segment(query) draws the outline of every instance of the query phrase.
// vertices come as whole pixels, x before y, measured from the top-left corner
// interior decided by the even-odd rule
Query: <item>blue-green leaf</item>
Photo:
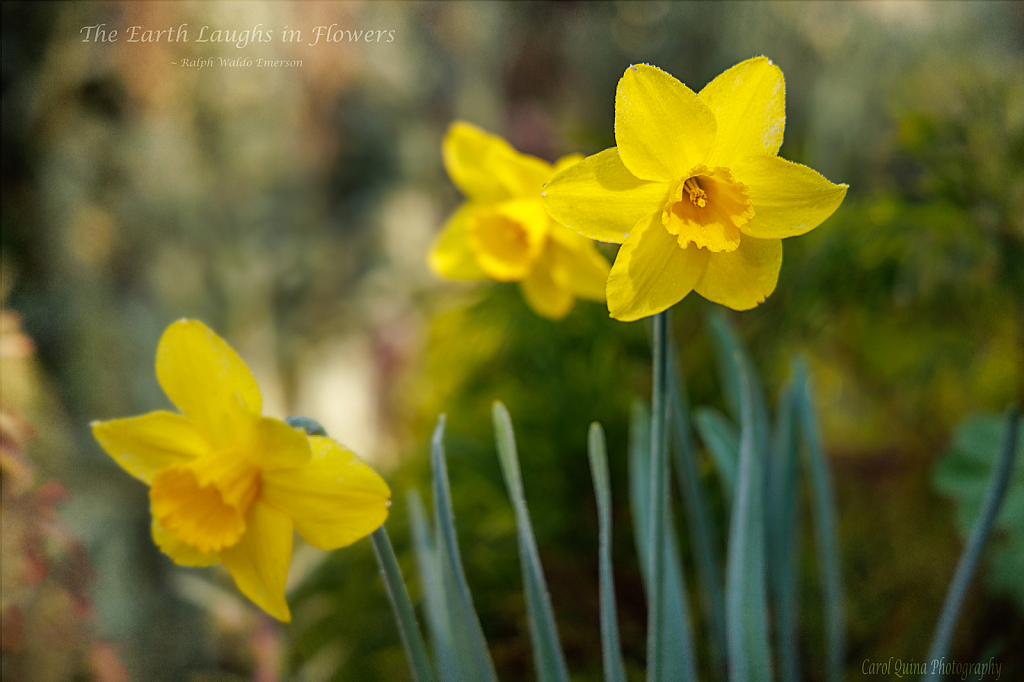
[[[685,387],[673,347],[670,357],[670,369],[669,373],[675,447],[673,451],[678,479],[689,528],[695,565],[699,580],[700,593],[707,618],[709,645],[713,666],[720,674],[724,674],[726,667],[726,649],[725,610],[721,567],[720,536],[710,511],[704,487],[699,478]]]
[[[795,421],[799,403],[799,393],[791,381],[783,390],[778,404],[768,467],[768,505],[767,510],[768,576],[772,600],[781,679],[785,682],[796,682],[800,677],[798,642],[799,594],[796,565],[796,552],[798,544],[797,526],[799,490],[797,485],[798,455]]]
[[[709,317],[719,367],[723,393],[735,420],[742,421],[743,373],[749,383],[754,443],[762,462],[767,460],[769,444],[769,416],[764,391],[758,376],[753,370],[753,364],[734,330],[723,313],[719,311]]]
[[[758,442],[751,371],[740,353],[736,352],[733,357],[740,383],[741,421],[740,456],[728,547],[726,586],[726,618],[729,652],[729,672],[732,682],[763,681],[772,679],[767,619],[764,528],[764,456]]]
[[[458,544],[443,442],[445,417],[440,415],[432,440],[432,458],[435,528],[435,534],[438,540],[438,556],[446,600],[449,605],[449,621],[457,682],[497,682],[497,678],[479,619],[476,613],[462,564]]]
[[[599,593],[603,665],[605,682],[627,682],[619,635],[611,553],[612,537],[611,498],[605,439],[603,430],[597,422],[591,424],[588,436],[588,452],[598,510],[599,530]]]
[[[703,407],[694,410],[693,420],[702,441],[715,463],[725,499],[728,504],[732,503],[734,495],[737,464],[739,453],[739,433],[734,424],[723,414],[715,408]]]
[[[410,667],[410,671],[414,682],[434,682],[435,677],[426,652],[426,647],[392,546],[384,525],[369,535],[393,611]]]
[[[411,533],[418,572],[424,595],[426,616],[435,661],[440,679],[446,682],[456,679],[448,603],[445,593],[437,547],[430,531],[421,497],[415,489],[411,489],[407,495],[410,518]]]
[[[839,544],[837,533],[837,514],[829,467],[825,456],[816,416],[814,403],[804,363],[798,362],[796,366],[796,384],[800,392],[798,422],[807,457],[807,468],[810,480],[812,520],[814,528],[823,595],[826,654],[826,681],[831,682],[840,682],[845,651],[845,622],[842,579],[840,567]]]
[[[721,310],[716,310],[708,316],[707,321],[710,328],[722,392],[726,405],[734,420],[741,421],[742,409],[741,403],[742,389],[739,368],[736,359],[736,354],[738,350],[745,356],[745,352],[741,345],[737,336]]]
[[[501,402],[495,402],[493,408],[493,418],[497,448],[506,485],[515,512],[519,549],[527,608],[527,613],[537,675],[540,682],[568,682],[569,677],[560,642],[558,632],[525,498],[513,428],[507,409]]]
[[[969,418],[958,425],[952,444],[937,463],[932,478],[935,489],[955,502],[957,529],[962,538],[967,539],[981,511],[989,480],[994,469],[1005,427],[1005,417],[995,414],[985,414]],[[986,551],[987,560],[985,575],[987,585],[994,593],[1010,595],[1024,611],[1024,541],[1024,438],[1018,438],[1016,463],[1004,501],[994,523],[996,533]]]
[[[927,660],[942,659],[946,654],[953,635],[957,618],[988,535],[999,513],[999,509],[1006,495],[1014,469],[1014,462],[1018,453],[1018,436],[1020,413],[1016,408],[1011,408],[1008,414],[996,460],[979,513],[967,544],[959,561],[944,604],[929,651]],[[929,670],[925,677],[941,677]]]

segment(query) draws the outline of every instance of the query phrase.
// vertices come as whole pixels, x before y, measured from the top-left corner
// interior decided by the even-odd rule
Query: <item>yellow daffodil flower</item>
[[[527,302],[536,313],[552,319],[560,319],[569,313],[577,297],[603,301],[609,266],[591,241],[560,225],[548,216],[541,202],[541,189],[555,174],[582,159],[581,154],[563,157],[554,165],[535,157],[520,153],[499,137],[491,135],[468,123],[456,122],[450,128],[443,142],[443,158],[448,175],[469,199],[451,217],[434,243],[427,260],[435,274],[452,279],[518,282]]]
[[[708,299],[737,310],[752,309],[774,291],[782,261],[782,238],[804,234],[828,218],[843,200],[848,186],[833,184],[812,169],[778,157],[785,121],[785,87],[781,70],[763,56],[733,66],[696,93],[664,71],[646,64],[629,67],[617,86],[615,108],[615,137],[617,145],[564,170],[545,187],[545,207],[556,220],[590,238],[622,244],[607,280],[607,301],[612,318],[631,321],[666,310],[693,290]]]
[[[262,416],[262,399],[257,383],[243,361],[226,342],[198,320],[180,320],[169,326],[158,343],[155,372],[162,389],[182,414],[159,410],[140,416],[92,423],[93,436],[124,470],[150,486],[153,538],[157,545],[179,565],[206,566],[222,562],[241,591],[266,612],[283,622],[291,619],[284,593],[295,530],[313,547],[332,549],[347,545],[376,530],[387,518],[390,490],[381,477],[351,452],[328,437],[311,436],[281,420]]]

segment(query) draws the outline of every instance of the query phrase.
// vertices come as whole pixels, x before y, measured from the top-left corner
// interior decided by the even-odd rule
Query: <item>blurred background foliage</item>
[[[631,62],[655,63],[696,89],[741,59],[766,53],[787,76],[787,130],[781,153],[851,187],[843,207],[818,230],[788,242],[778,290],[756,310],[731,316],[774,398],[796,352],[808,356],[836,481],[849,618],[848,668],[853,676],[864,659],[922,658],[961,546],[954,504],[933,491],[931,469],[963,419],[1024,397],[1024,11],[1018,3],[210,3],[2,3],[3,265],[7,307],[18,311],[38,351],[42,391],[23,411],[39,435],[27,451],[44,478],[57,478],[67,490],[60,517],[87,553],[95,631],[136,680],[394,680],[408,673],[367,541],[329,556],[300,547],[293,568],[294,624],[279,627],[249,607],[219,570],[177,569],[151,545],[145,489],[110,463],[88,433],[87,422],[168,407],[155,379],[152,359],[160,332],[178,316],[200,317],[233,343],[260,381],[269,415],[308,414],[389,476],[395,494],[389,528],[410,577],[405,490],[427,491],[426,443],[438,412],[448,412],[449,464],[467,571],[502,680],[532,679],[513,523],[494,452],[489,413],[494,398],[505,402],[515,420],[526,491],[570,666],[579,680],[598,679],[596,518],[585,451],[587,425],[599,419],[607,430],[615,507],[617,584],[625,656],[636,671],[643,664],[645,612],[625,501],[626,422],[632,398],[649,393],[649,358],[644,325],[612,322],[603,307],[583,302],[560,324],[534,317],[511,285],[463,286],[434,280],[423,261],[432,236],[460,199],[441,167],[440,138],[453,118],[467,119],[546,159],[612,146],[614,85]],[[1000,656],[1004,675],[1024,675],[1022,606],[978,580],[953,644],[958,661]],[[301,29],[304,44],[83,43],[80,28],[103,22],[110,28],[188,26],[233,29]],[[704,320],[713,306],[691,295],[673,313],[692,404],[724,407]],[[315,25],[395,31],[394,42],[305,45]],[[181,68],[181,59],[302,59],[301,69]],[[935,479],[951,497],[978,474],[949,465]],[[821,620],[809,569],[804,632],[815,633]],[[807,679],[821,679],[817,638],[805,637]],[[4,391],[13,375],[4,357]]]

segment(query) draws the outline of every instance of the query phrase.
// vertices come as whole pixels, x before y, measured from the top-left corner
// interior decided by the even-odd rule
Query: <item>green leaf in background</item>
[[[1005,427],[1005,418],[996,414],[983,414],[966,419],[957,429],[951,445],[936,464],[932,480],[935,490],[954,501],[956,525],[961,536],[966,539],[969,535],[981,509]],[[989,564],[986,573],[986,583],[991,592],[1011,596],[1020,608],[1024,610],[1024,543],[1024,438],[1019,438],[1017,445],[1016,463],[1000,510],[995,522],[988,550]]]
[[[942,660],[948,652],[958,618],[987,539],[1010,484],[1016,460],[1020,417],[1019,411],[1013,406],[1008,412],[1005,429],[998,446],[996,458],[981,506],[949,587],[926,660]],[[922,679],[942,677],[942,671],[928,669]]]
[[[426,652],[426,648],[399,565],[385,527],[381,525],[370,537],[395,618],[410,667],[410,672],[414,682],[435,682],[435,676]]]
[[[706,318],[706,323],[711,332],[722,392],[726,405],[734,420],[740,421],[742,417],[741,397],[742,393],[740,370],[735,359],[737,351],[745,356],[745,352],[724,313],[717,309]]]
[[[676,349],[673,343],[669,359],[669,386],[671,401],[675,467],[689,527],[694,562],[700,588],[700,594],[707,620],[709,647],[713,666],[717,673],[724,675],[726,668],[726,644],[725,609],[722,580],[722,562],[719,543],[720,537],[708,504],[707,494],[699,476],[694,441],[690,427],[689,405],[682,374],[678,366]]]
[[[454,682],[497,682],[497,677],[466,579],[459,551],[443,442],[445,417],[441,414],[432,438],[432,457],[435,527],[435,535],[438,539],[438,554],[445,599],[449,607],[449,628],[451,633],[454,664],[456,676]]]
[[[740,458],[728,545],[726,583],[726,620],[729,652],[729,674],[731,682],[765,681],[773,679],[768,636],[765,563],[764,510],[764,457],[758,443],[751,372],[739,350],[734,355],[734,362],[740,382],[741,414]]]
[[[768,466],[768,488],[771,505],[766,509],[769,571],[768,576],[773,609],[780,675],[783,682],[795,682],[800,679],[798,640],[799,620],[799,589],[796,561],[796,552],[799,542],[797,521],[799,508],[798,465],[798,453],[795,422],[799,405],[799,393],[792,380],[784,387],[778,403]]]
[[[604,431],[598,422],[591,424],[588,436],[588,451],[598,511],[599,529],[599,589],[602,648],[602,658],[605,682],[626,682],[625,668],[622,656],[618,624],[611,551],[612,545],[612,508]]]
[[[731,505],[734,496],[736,473],[739,449],[739,432],[731,420],[717,409],[709,407],[701,407],[693,410],[693,420],[701,439],[714,462],[721,484],[725,501]]]
[[[696,680],[696,662],[689,609],[672,515],[666,513],[665,534],[667,544],[663,564],[664,587],[661,620],[663,634],[661,641],[662,680]],[[630,505],[639,560],[646,589],[650,573],[649,493],[651,482],[651,446],[650,413],[639,400],[634,403],[630,423],[629,446],[629,477]],[[666,504],[666,511],[671,510],[671,505]]]
[[[420,583],[423,589],[428,627],[436,666],[441,680],[447,681],[456,679],[454,656],[449,623],[450,616],[445,595],[438,550],[430,531],[421,497],[415,489],[411,489],[407,496],[410,518],[411,534]]]
[[[845,652],[845,611],[837,529],[837,512],[832,482],[815,412],[815,406],[804,362],[798,361],[795,365],[795,384],[799,392],[797,420],[807,456],[807,465],[811,494],[811,511],[822,586],[826,647],[826,679],[830,682],[841,682]]]
[[[496,401],[493,406],[493,419],[497,449],[506,485],[515,512],[519,549],[527,611],[537,677],[540,682],[568,682],[569,676],[561,646],[556,623],[534,536],[523,487],[513,427],[507,410],[501,402]]]

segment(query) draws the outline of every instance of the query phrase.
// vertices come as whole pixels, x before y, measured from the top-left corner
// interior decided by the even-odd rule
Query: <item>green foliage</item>
[[[694,679],[697,667],[692,622],[673,514],[668,504],[663,529],[663,544],[658,555],[662,558],[662,578],[663,582],[660,621],[659,655],[661,660],[661,675],[656,680]],[[650,591],[652,545],[650,517],[651,511],[650,503],[653,472],[651,459],[652,443],[651,414],[642,404],[636,403],[633,410],[630,425],[629,470],[630,509],[638,559],[643,571],[645,590],[650,604]]]
[[[451,643],[451,654],[445,656],[454,662],[455,673],[454,680],[496,682],[497,678],[480,623],[475,609],[463,566],[458,543],[443,441],[445,421],[443,414],[433,435],[431,457],[433,476],[434,511],[437,571],[440,575],[444,598],[432,602],[444,604],[444,612],[436,617],[443,622],[449,634],[444,639]]]
[[[728,679],[737,682],[774,679],[769,623],[774,620],[783,680],[797,680],[799,675],[796,614],[797,478],[802,470],[807,482],[822,595],[826,680],[840,681],[845,655],[845,599],[840,566],[836,503],[805,366],[796,362],[793,380],[783,389],[773,428],[747,353],[724,317],[713,320],[722,376],[737,383],[740,421],[739,451],[725,575],[725,613]],[[633,527],[651,614],[651,599],[660,600],[648,632],[648,680],[694,680],[698,678],[693,626],[671,505],[662,507],[652,501],[667,472],[659,472],[654,433],[666,428],[667,405],[674,396],[674,415],[685,415],[678,376],[669,377],[665,360],[658,378],[658,357],[671,346],[660,328],[655,335],[656,380],[653,403],[666,406],[666,415],[660,419],[635,402],[630,427],[629,482]],[[444,416],[433,434],[436,545],[429,533],[417,497],[413,497],[414,540],[442,682],[458,682],[485,678],[496,680],[462,566],[455,531],[444,450]],[[984,503],[977,503],[977,485],[967,485],[967,510],[979,517],[953,581],[927,661],[945,656],[976,563],[1009,482],[1015,454],[1017,415],[1013,412],[1004,435],[998,469],[989,475],[994,425],[984,417],[970,422],[958,433],[957,444],[936,472],[936,486],[958,491],[980,469],[984,484]],[[527,507],[511,417],[503,404],[495,402],[493,412],[497,450],[516,521],[527,621],[533,643],[535,672],[540,682],[568,681],[568,671]],[[608,681],[624,680],[610,558],[610,503],[605,442],[599,424],[590,428],[588,447],[600,523],[600,604],[604,672]],[[418,635],[409,637],[411,608],[395,609],[416,679],[429,679]],[[392,557],[391,568],[381,562],[387,580],[393,580],[398,568]],[[718,575],[698,588],[706,594],[717,585]],[[651,514],[664,511],[664,524],[653,524]],[[656,577],[654,561],[662,562],[662,577]],[[651,589],[653,580],[665,580],[660,590]],[[704,620],[713,623],[715,614],[705,609]],[[798,463],[798,450],[806,454],[803,468]],[[687,437],[679,437],[680,450],[686,450]],[[392,595],[406,591],[388,585]],[[721,678],[721,668],[710,675]]]
[[[778,638],[788,680],[795,676],[795,518],[797,435],[807,454],[807,470],[821,574],[830,680],[840,673],[844,647],[842,582],[839,576],[834,500],[804,370],[799,367],[793,383],[784,390],[774,434],[769,426],[767,406],[753,388],[760,386],[744,349],[724,317],[713,321],[723,377],[737,381],[740,416],[739,455],[725,575],[725,601],[709,598],[724,577],[716,572],[699,584],[710,643],[714,647],[716,609],[722,609],[727,632],[727,666],[712,665],[711,678],[720,678],[727,667],[730,680],[773,679],[768,624],[772,610],[782,624]],[[652,680],[697,679],[699,664],[687,589],[671,505],[664,506],[665,519],[660,528],[651,522],[653,490],[667,480],[655,474],[653,431],[667,428],[636,402],[630,424],[629,485],[634,537],[649,604],[655,593],[661,601],[654,627],[648,630],[648,672],[651,676],[650,656],[658,656],[660,667]],[[488,667],[472,669],[476,662],[489,662],[489,653],[473,608],[456,538],[442,437],[445,422],[442,416],[434,435],[432,460],[434,473],[435,532],[432,538],[417,496],[412,497],[413,538],[438,669],[443,682],[455,682],[494,675]],[[508,492],[515,514],[528,628],[531,634],[537,678],[542,681],[568,680],[568,673],[526,502],[515,437],[508,412],[499,401],[493,407],[495,441]],[[591,426],[588,447],[600,521],[600,603],[604,669],[608,680],[623,678],[614,590],[611,580],[610,499],[603,433],[597,424]],[[665,374],[656,384],[655,399],[679,420],[687,417],[679,376]],[[677,467],[686,468],[693,451],[684,430],[677,430]],[[651,590],[653,560],[662,561],[662,592]],[[682,472],[681,485],[699,492],[704,484],[691,472]],[[417,653],[410,647],[410,663],[416,668]],[[672,347],[663,337],[659,353]],[[769,561],[773,590],[769,604]],[[700,529],[708,519],[690,525]],[[765,543],[769,527],[772,544]]]
[[[599,540],[600,608],[602,643],[602,659],[605,682],[626,682],[625,664],[622,658],[614,584],[614,576],[611,556],[612,530],[611,501],[607,460],[607,452],[603,429],[596,421],[591,426],[588,436],[588,448],[599,518]]]
[[[741,435],[735,497],[731,517],[726,572],[726,620],[728,631],[729,679],[735,682],[772,679],[768,627],[765,540],[765,517],[766,505],[764,497],[767,459],[767,439],[760,438],[752,372],[739,349],[732,354],[739,385]]]
[[[693,422],[708,452],[713,457],[726,501],[731,503],[734,494],[739,447],[739,434],[729,419],[719,411],[711,407],[705,407],[694,411]]]
[[[957,429],[952,444],[935,466],[932,481],[936,490],[954,501],[956,526],[962,538],[967,539],[981,511],[1005,429],[1005,417],[993,414],[982,414],[965,419]],[[994,536],[988,551],[989,566],[986,572],[986,583],[993,592],[1010,596],[1024,610],[1024,581],[1020,580],[1024,572],[1024,439],[1018,437],[1016,461],[1002,507],[993,526]]]
[[[493,422],[498,453],[508,493],[515,511],[521,570],[536,671],[538,682],[568,682],[569,677],[545,580],[526,502],[512,422],[507,410],[499,400],[493,407]]]

